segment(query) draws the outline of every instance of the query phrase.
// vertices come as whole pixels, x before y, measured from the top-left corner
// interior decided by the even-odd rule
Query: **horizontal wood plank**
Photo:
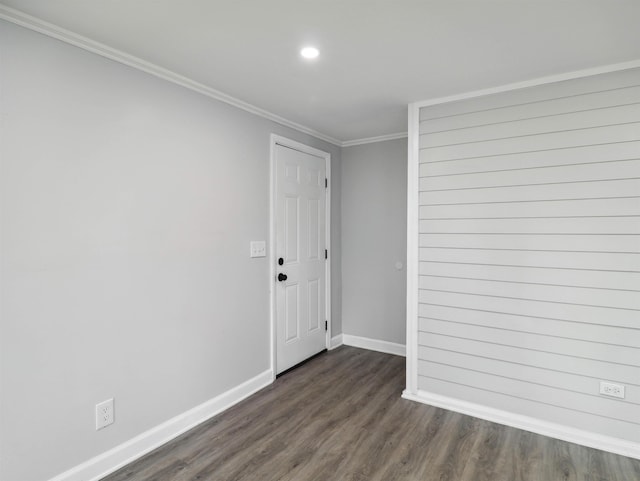
[[[580,269],[552,269],[533,266],[519,266],[476,264],[448,263],[444,262],[420,262],[419,269],[419,275],[448,276],[463,278],[519,282],[557,286],[584,287],[589,288],[611,290],[625,290],[640,295],[637,289],[633,289],[640,281],[640,273],[633,273],[613,271],[599,271]]]
[[[473,204],[433,205],[419,206],[419,219],[474,218],[506,218],[515,216],[524,217],[561,217],[584,216],[640,216],[640,194],[636,197],[626,198],[596,199],[521,202]],[[640,253],[640,245],[637,249]]]
[[[476,233],[470,234],[461,234],[419,234],[419,247],[428,247],[485,249],[548,250],[579,252],[621,252],[636,253],[640,252],[640,240],[635,236],[617,235],[574,235],[554,236],[531,234],[520,235],[480,234]]]
[[[457,306],[486,311],[508,312],[512,314],[588,323],[623,327],[638,328],[638,311],[633,310],[615,309],[595,305],[591,306],[566,303],[557,303],[533,300],[525,298],[494,297],[483,295],[476,295],[467,293],[419,290],[418,296],[419,304],[418,309],[419,315],[424,316],[421,303],[449,305]]]
[[[640,254],[583,252],[564,252],[521,250],[436,248],[419,248],[419,261],[454,262],[473,264],[503,264],[508,265],[531,266],[541,268],[557,268],[581,270],[597,270],[631,272],[640,273]],[[627,288],[640,291],[640,284],[631,285]]]
[[[591,163],[565,166],[545,167],[536,169],[512,170],[493,172],[473,173],[451,176],[421,177],[420,188],[427,191],[491,187],[495,188],[502,186],[536,184],[547,184],[557,182],[574,182],[597,181],[608,178],[614,168],[616,178],[640,178],[640,158],[617,163],[613,166],[607,163]]]
[[[477,295],[504,296],[515,298],[525,298],[552,302],[607,306],[615,308],[636,309],[640,319],[640,285],[636,286],[639,290],[635,291],[608,290],[604,289],[589,289],[581,287],[565,287],[554,285],[544,285],[527,283],[454,278],[448,277],[422,276],[418,279],[420,289],[443,291],[472,293]]]
[[[617,178],[613,169],[606,179],[589,182],[570,182],[560,179],[555,183],[532,185],[529,182],[510,186],[504,186],[469,189],[456,189],[433,191],[421,191],[419,195],[419,204],[480,203],[497,202],[532,201],[584,199],[620,197],[636,197],[640,191],[640,179]]]
[[[497,123],[490,123],[470,128],[460,128],[432,133],[425,133],[420,148],[426,148],[460,144],[515,137],[605,126],[613,123],[618,124],[635,122],[640,116],[640,95],[634,90],[636,96],[628,99],[629,103],[590,110],[572,111],[541,116],[534,117]]]
[[[640,350],[636,348],[572,339],[560,339],[556,337],[529,333],[524,333],[476,325],[457,323],[425,318],[420,318],[419,325],[420,332],[419,337],[419,345],[423,345],[424,338],[429,333],[441,334],[460,338],[477,340],[533,350],[539,350],[559,354],[571,352],[573,356],[627,365],[636,367],[640,367]]]
[[[517,121],[524,119],[542,118],[556,115],[560,116],[567,113],[593,111],[640,101],[640,85],[621,88],[559,98],[492,109],[469,113],[424,120],[420,122],[420,134],[460,129],[468,129],[478,126]]]
[[[507,154],[509,155],[488,156],[439,162],[428,162],[428,150],[421,151],[419,169],[420,176],[457,175],[478,172],[496,171],[518,169],[532,169],[555,166],[597,163],[608,163],[636,159],[640,148],[640,141],[609,143],[572,147],[554,151],[552,156],[547,150]]]
[[[614,142],[640,141],[640,122],[635,122],[559,132],[554,132],[534,135],[515,137],[438,147],[425,147],[420,149],[428,152],[426,156],[426,161],[435,162],[457,159],[472,158],[546,150],[552,150]],[[426,139],[429,134],[422,134],[420,141],[421,146]]]
[[[452,306],[447,306],[431,304],[421,305],[421,311],[425,318],[441,320],[528,333],[564,338],[626,346],[640,349],[640,329],[614,327],[606,325],[562,321],[500,312],[486,312]],[[640,386],[640,377],[637,382]]]
[[[507,233],[524,234],[550,234],[554,235],[565,234],[607,234],[640,236],[640,218],[606,217],[574,217],[572,218],[519,218],[497,219],[449,219],[419,220],[419,233],[486,233],[503,234]]]

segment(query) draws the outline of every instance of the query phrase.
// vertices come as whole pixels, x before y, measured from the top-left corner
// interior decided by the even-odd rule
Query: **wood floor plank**
[[[437,408],[427,409],[417,409],[414,403],[403,401],[409,405],[407,416],[404,422],[402,439],[396,450],[389,455],[384,466],[372,481],[398,481],[408,479],[417,472],[424,462],[424,454],[430,447],[434,441],[436,434],[442,427],[446,411]]]
[[[445,441],[440,449],[441,453],[435,466],[431,467],[427,466],[426,475],[425,480],[452,481],[460,481],[472,453],[471,449],[475,444],[478,437],[480,425],[483,421],[476,418],[465,416],[455,416],[456,426],[446,433]]]
[[[496,471],[502,464],[502,469],[506,469],[507,459],[508,455],[503,450],[508,432],[508,429],[497,424],[483,421],[479,429],[479,435],[470,452],[470,456],[466,464],[463,474],[459,479],[462,481],[485,481],[494,480]]]
[[[606,452],[581,446],[575,444],[569,443],[569,448],[572,458],[579,458],[581,453],[583,453],[584,459],[583,463],[577,464],[577,468],[581,473],[587,477],[591,477],[596,479],[610,481],[618,481],[616,474],[608,469],[605,463]]]
[[[636,481],[640,480],[640,462],[631,458],[620,456],[610,453],[602,452],[606,471],[608,477],[607,481]]]
[[[546,461],[545,479],[555,479],[558,481],[574,481],[578,480],[578,472],[576,468],[576,462],[585,464],[586,456],[582,453],[578,452],[575,458],[571,456],[569,443],[564,442],[556,439],[549,438],[548,442],[544,445]]]
[[[167,479],[166,474],[170,472],[177,474],[186,467],[186,463],[172,455],[168,455],[162,451],[155,451],[155,452],[142,458],[139,462],[133,463],[125,467],[110,477],[110,481],[124,481],[137,478],[142,479],[164,478]]]
[[[500,457],[502,461],[497,463],[495,474],[495,481],[522,481],[544,479],[542,474],[543,466],[543,442],[545,438],[536,434],[512,428],[504,427],[508,432]]]
[[[640,461],[603,452],[406,400],[400,397],[404,384],[405,360],[401,357],[348,347],[342,347],[314,359],[278,379],[270,386],[107,477],[103,481],[487,481],[640,481]]]

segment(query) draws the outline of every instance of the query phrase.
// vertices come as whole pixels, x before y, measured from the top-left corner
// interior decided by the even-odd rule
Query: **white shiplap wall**
[[[419,113],[418,214],[418,298],[415,359],[418,393],[456,400],[634,443],[640,443],[640,68],[554,83],[420,108]],[[626,399],[619,400],[598,395],[600,379],[626,385]]]

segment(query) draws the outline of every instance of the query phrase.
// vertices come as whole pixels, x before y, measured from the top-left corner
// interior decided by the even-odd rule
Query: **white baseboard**
[[[330,345],[329,350],[332,350],[342,345],[343,345],[343,334],[339,334],[339,335],[332,337],[330,341]]]
[[[96,481],[148,453],[192,428],[225,410],[273,382],[273,375],[271,369],[264,372],[202,404],[167,421],[106,452],[91,459],[51,479],[50,481]]]
[[[402,356],[406,356],[406,346],[403,344],[394,343],[380,340],[345,334],[342,334],[342,340],[344,345],[366,349],[391,354]]]
[[[569,442],[633,458],[640,459],[640,444],[622,439],[605,436],[599,434],[570,427],[563,425],[505,411],[420,390],[415,394],[408,392],[404,390],[402,397],[409,400],[415,401],[468,415],[489,421],[509,426]]]

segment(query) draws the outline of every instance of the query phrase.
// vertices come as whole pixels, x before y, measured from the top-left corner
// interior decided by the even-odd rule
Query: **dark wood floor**
[[[570,480],[593,481],[640,481],[640,461],[583,447],[402,399],[400,395],[404,386],[404,358],[348,347],[342,347],[314,359],[297,369],[277,379],[274,384],[130,465],[107,477],[104,481],[250,481],[288,480],[303,481],[392,481],[396,480],[445,481],[551,481]]]

